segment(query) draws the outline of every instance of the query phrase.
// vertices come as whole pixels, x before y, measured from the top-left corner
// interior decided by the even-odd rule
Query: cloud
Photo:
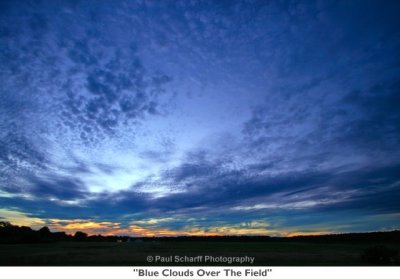
[[[84,185],[79,179],[70,177],[64,178],[52,177],[54,178],[49,177],[43,178],[34,177],[27,182],[32,185],[30,189],[24,189],[26,194],[28,191],[32,196],[43,198],[56,198],[62,200],[69,200],[82,199],[86,197],[89,193]]]
[[[88,153],[98,153],[98,149],[121,149],[122,144],[131,149],[140,125],[149,117],[159,117],[167,111],[167,106],[162,99],[170,93],[165,91],[165,85],[171,82],[171,76],[161,72],[147,71],[137,50],[136,40],[133,36],[117,37],[114,31],[120,29],[119,24],[131,24],[128,19],[119,23],[112,20],[101,9],[83,8],[80,3],[72,5],[64,1],[59,7],[50,3],[30,5],[23,3],[10,4],[2,17],[1,26],[7,36],[3,38],[0,53],[2,62],[0,79],[3,85],[0,100],[1,129],[0,138],[0,164],[2,172],[2,189],[9,191],[25,191],[28,187],[20,184],[21,180],[28,180],[32,177],[44,176],[46,181],[52,181],[54,177],[67,176],[59,185],[66,190],[53,190],[58,196],[67,195],[68,187],[62,187],[69,183],[75,184],[72,169],[79,169],[87,174],[105,163],[100,161],[93,162]],[[34,183],[38,192],[50,192],[50,187],[57,188],[57,183]],[[98,17],[108,23],[106,28],[101,28],[93,18]],[[101,170],[107,173],[112,168]],[[122,168],[119,164],[113,168]]]
[[[91,235],[101,234],[106,235],[112,234],[121,230],[120,224],[113,222],[98,222],[89,220],[77,219],[47,219],[46,222],[52,231],[63,231],[69,234],[73,234],[77,231],[82,231],[87,233]]]
[[[45,222],[44,220],[30,216],[30,214],[18,211],[16,208],[11,208],[9,209],[0,209],[0,219],[3,220],[11,222],[13,225],[24,226],[28,226],[37,229],[43,226],[44,226]]]
[[[81,68],[81,71],[76,73],[76,78],[71,80],[65,85],[68,98],[65,103],[64,114],[70,121],[75,119],[82,123],[82,138],[88,138],[97,130],[110,133],[120,125],[128,125],[134,123],[130,120],[138,121],[147,115],[154,115],[159,113],[159,104],[158,99],[160,94],[164,93],[163,88],[164,84],[172,79],[166,75],[158,76],[148,76],[133,47],[124,52],[121,51],[115,47],[105,47],[104,51],[107,53],[107,58],[95,53],[91,48],[98,49],[103,45],[94,38],[89,38],[94,41],[92,47],[84,46],[74,47],[80,51],[79,57],[93,57],[91,61],[87,61],[82,58],[77,61],[73,58],[77,68]]]
[[[356,116],[355,120],[347,118],[347,128],[342,135],[338,135],[337,139],[341,144],[346,143],[352,143],[363,149],[364,151],[369,149],[373,151],[384,152],[395,152],[395,146],[400,142],[400,130],[397,124],[400,119],[400,114],[398,110],[400,106],[400,100],[397,93],[400,88],[400,81],[396,79],[382,81],[369,87],[364,90],[354,90],[347,94],[343,99],[344,106],[347,107],[341,112],[349,114],[351,110]]]
[[[255,235],[264,235],[270,232],[261,226],[254,226],[254,223],[246,224],[241,224],[237,226],[228,226],[214,227],[205,229],[193,228],[188,228],[181,230],[177,230],[153,227],[140,226],[136,225],[130,225],[127,227],[121,227],[119,223],[105,222],[95,222],[88,220],[64,220],[52,219],[48,221],[50,229],[57,231],[64,231],[70,234],[73,234],[77,231],[84,231],[91,235],[101,234],[104,235],[126,235],[144,237],[155,237],[178,236],[204,236],[211,235],[209,236],[222,235],[246,235],[250,234]]]
[[[394,213],[399,210],[397,203],[400,177],[396,174],[400,173],[398,165],[379,166],[350,170],[339,168],[326,171],[316,171],[286,172],[278,174],[259,173],[259,166],[247,166],[241,171],[222,168],[218,168],[215,162],[199,159],[201,163],[200,169],[213,170],[201,172],[195,167],[188,168],[186,162],[166,173],[164,177],[160,177],[151,181],[142,181],[143,185],[158,188],[166,183],[181,190],[176,192],[167,190],[163,196],[145,191],[136,185],[129,189],[113,192],[88,193],[79,180],[56,177],[50,180],[31,179],[34,187],[25,189],[24,194],[35,198],[31,201],[23,197],[2,198],[2,203],[6,206],[14,206],[29,212],[37,212],[36,217],[47,218],[65,218],[69,216],[80,218],[95,216],[101,220],[117,220],[124,224],[132,223],[138,225],[144,224],[149,225],[159,224],[157,220],[163,220],[164,225],[181,228],[189,222],[185,220],[198,216],[216,216],[207,222],[210,226],[218,220],[235,220],[239,218],[250,218],[292,215],[299,216],[313,212],[330,213],[335,218],[335,212],[360,210],[365,214]],[[165,219],[165,214],[170,215],[173,220]],[[203,151],[203,156],[198,155],[197,158],[207,158]]]

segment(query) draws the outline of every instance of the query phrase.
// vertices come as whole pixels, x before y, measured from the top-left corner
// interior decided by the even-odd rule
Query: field
[[[197,256],[202,255],[239,257],[237,256],[247,256],[256,257],[253,265],[282,266],[355,266],[365,265],[361,259],[362,252],[372,245],[369,243],[340,243],[286,242],[232,242],[184,241],[150,241],[138,243],[94,242],[63,242],[28,244],[0,244],[0,265],[6,266],[124,266],[163,265],[213,265],[201,263],[184,264],[180,263],[148,263],[145,259],[149,256]],[[385,243],[386,246],[399,251],[400,243]],[[214,265],[227,265],[226,263],[220,264],[214,262]]]

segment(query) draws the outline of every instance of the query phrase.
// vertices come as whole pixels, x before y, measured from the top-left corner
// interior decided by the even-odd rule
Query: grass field
[[[0,244],[0,265],[22,266],[26,265],[39,266],[127,266],[150,265],[212,265],[201,263],[194,264],[160,263],[147,263],[146,256],[196,256],[200,255],[223,256],[248,256],[255,257],[254,265],[281,266],[354,266],[365,265],[361,259],[361,255],[366,248],[370,247],[372,243],[318,243],[296,242],[230,242],[184,241],[150,242],[138,243],[89,242],[65,242],[30,244]],[[400,244],[385,243],[385,246],[398,250],[400,249]],[[227,265],[225,264],[213,264],[217,265]]]

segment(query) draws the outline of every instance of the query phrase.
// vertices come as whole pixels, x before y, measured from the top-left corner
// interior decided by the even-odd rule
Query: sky
[[[72,233],[79,230],[92,234],[146,236],[205,235],[289,235],[376,231],[400,229],[400,1],[195,1],[124,1],[120,0],[18,1],[0,1],[0,219],[35,228],[47,226],[52,230]]]

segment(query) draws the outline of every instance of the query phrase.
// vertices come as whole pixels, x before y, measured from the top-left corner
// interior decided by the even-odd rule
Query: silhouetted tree
[[[79,231],[77,231],[74,235],[74,239],[79,240],[79,241],[86,240],[88,235],[86,233]]]
[[[0,221],[0,228],[3,228],[12,227],[11,223],[6,221]]]
[[[63,241],[70,240],[71,236],[66,234],[65,232],[55,232],[53,233],[52,234],[52,238],[56,241]]]
[[[0,237],[1,239],[5,239],[13,236],[14,226],[10,224],[12,223],[1,221],[0,224]]]
[[[43,236],[50,236],[51,234],[50,229],[46,226],[44,227],[42,227],[39,231],[40,235]]]

